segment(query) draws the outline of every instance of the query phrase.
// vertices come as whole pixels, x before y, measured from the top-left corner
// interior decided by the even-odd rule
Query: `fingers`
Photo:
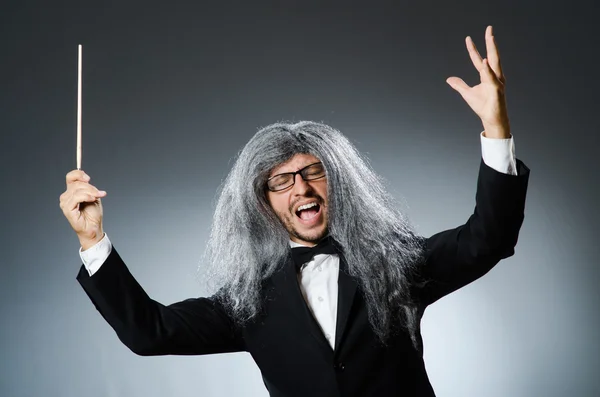
[[[480,72],[483,65],[482,62],[482,58],[477,49],[473,41],[470,36],[467,36],[465,42],[466,40],[466,46],[471,60],[476,70]]]
[[[66,190],[60,197],[60,207],[65,211],[72,211],[78,208],[79,204],[85,202],[94,202],[102,197],[106,197],[106,192],[97,189],[91,185],[87,185],[87,187],[74,188]]]
[[[489,59],[484,59],[482,68],[480,72],[482,82],[490,83],[494,86],[499,87],[501,86],[501,83],[492,69],[489,63]]]
[[[492,26],[488,26],[485,34],[486,44],[487,58],[489,62],[489,65],[500,82],[504,82],[504,77],[502,71],[500,60],[499,52],[497,46],[493,33]]]
[[[76,181],[81,181],[88,182],[91,178],[82,170],[73,170],[66,174],[66,181],[67,185]]]
[[[87,189],[78,189],[67,199],[64,205],[65,206],[64,210],[71,211],[77,209],[80,203],[90,202],[94,202],[101,197],[105,195],[105,194],[94,193],[94,191]]]
[[[486,28],[485,34],[487,57],[487,61],[485,65],[483,60],[470,36],[466,36],[466,44],[469,55],[472,62],[477,71],[479,72],[483,81],[497,85],[500,83],[504,84],[505,80],[501,67],[499,54],[493,33],[493,29],[491,25]]]
[[[60,207],[65,211],[72,211],[78,208],[79,204],[83,202],[93,202],[102,197],[106,196],[106,191],[100,190],[88,183],[91,178],[81,170],[73,170],[66,175],[67,187],[66,191],[60,196]]]
[[[464,97],[465,93],[466,94],[470,87],[460,78],[456,77],[451,77],[446,80],[448,84],[460,94]]]
[[[90,189],[89,191],[94,193],[95,195],[102,196],[106,195],[106,192],[98,190],[95,186],[89,184],[91,177],[81,170],[71,170],[66,176],[67,190],[65,193],[73,192],[80,189]]]

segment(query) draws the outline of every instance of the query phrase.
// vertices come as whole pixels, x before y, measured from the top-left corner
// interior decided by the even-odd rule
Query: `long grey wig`
[[[304,121],[293,124],[277,123],[260,129],[243,148],[221,188],[214,215],[211,232],[204,259],[208,264],[208,277],[211,283],[220,288],[220,296],[235,320],[242,324],[259,313],[261,306],[260,293],[262,281],[269,277],[290,258],[289,233],[267,202],[265,189],[266,181],[272,169],[299,153],[311,154],[320,159],[327,173],[328,215],[328,232],[342,247],[350,275],[356,277],[366,302],[370,323],[375,334],[385,343],[391,332],[401,327],[408,330],[414,345],[420,347],[419,325],[420,317],[409,291],[409,286],[413,273],[423,257],[423,239],[417,236],[406,218],[386,191],[381,180],[345,136],[330,126],[316,122]]]

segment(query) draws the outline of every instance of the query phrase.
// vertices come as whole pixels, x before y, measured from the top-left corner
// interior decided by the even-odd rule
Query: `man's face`
[[[305,245],[313,246],[327,234],[327,181],[326,177],[305,182],[300,174],[295,174],[295,184],[281,191],[267,191],[267,198],[271,206],[286,228],[292,241]],[[319,159],[309,154],[297,154],[286,162],[274,168],[270,173],[269,177],[288,172],[295,172],[311,164],[319,162]],[[298,209],[308,204],[307,209]],[[309,206],[314,202],[317,206]]]

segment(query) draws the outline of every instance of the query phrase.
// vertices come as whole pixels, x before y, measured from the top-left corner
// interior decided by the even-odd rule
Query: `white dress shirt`
[[[302,266],[298,276],[300,287],[304,298],[330,345],[334,349],[336,328],[339,264],[339,258],[337,254],[319,254]],[[517,175],[514,140],[512,136],[508,139],[492,139],[484,137],[483,132],[480,134],[481,140],[482,157],[485,164],[499,172],[511,175]],[[80,258],[91,277],[102,265],[112,250],[112,244],[105,233],[103,237],[97,244],[84,251],[79,249]],[[301,246],[301,244],[289,241],[291,247]]]
[[[334,350],[336,329],[339,265],[339,256],[336,254],[317,254],[308,262],[301,266],[298,279],[303,296],[329,344]],[[301,247],[303,245],[290,240],[290,247]]]

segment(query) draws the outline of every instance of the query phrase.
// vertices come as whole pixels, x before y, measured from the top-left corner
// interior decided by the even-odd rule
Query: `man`
[[[151,300],[131,275],[102,228],[102,209],[100,198],[107,194],[93,187],[87,174],[77,170],[67,173],[67,190],[60,198],[62,210],[79,237],[83,264],[77,278],[92,301],[126,346],[139,355],[182,354],[207,354],[242,351],[250,352],[261,371],[271,396],[435,396],[424,367],[419,323],[427,305],[482,276],[502,259],[513,255],[523,217],[529,170],[522,162],[515,159],[504,97],[504,80],[491,26],[486,29],[487,58],[483,61],[469,37],[466,44],[472,60],[481,77],[481,84],[471,88],[456,76],[446,82],[456,89],[482,120],[482,158],[478,179],[475,211],[464,225],[424,239],[416,234],[406,218],[395,208],[379,179],[346,138],[335,129],[320,123],[273,124],[258,131],[243,149],[226,180],[216,208],[206,256],[213,281],[221,288],[212,297],[190,299],[167,306]]]

